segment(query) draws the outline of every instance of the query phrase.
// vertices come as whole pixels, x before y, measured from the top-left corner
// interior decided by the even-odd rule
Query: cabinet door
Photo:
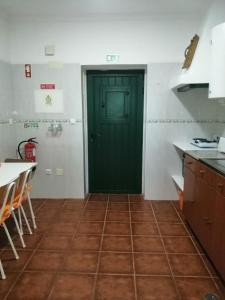
[[[213,248],[211,253],[211,257],[216,267],[224,279],[225,279],[225,198],[222,192],[217,192],[215,199],[215,204],[216,202],[214,213],[213,224],[212,228],[213,232],[212,239],[212,244]],[[224,189],[225,192],[225,178],[224,181],[223,187],[220,182],[219,185],[219,189]]]
[[[196,197],[195,206],[196,216],[197,216],[195,220],[194,219],[193,229],[202,245],[208,254],[210,255],[212,246],[212,221],[213,217],[212,213],[214,204],[212,200],[213,199],[213,195],[215,195],[215,191],[213,189],[202,177],[198,177],[197,180]]]
[[[195,207],[195,193],[196,177],[195,173],[189,168],[185,166],[184,171],[184,215],[187,221],[192,228],[196,218]]]

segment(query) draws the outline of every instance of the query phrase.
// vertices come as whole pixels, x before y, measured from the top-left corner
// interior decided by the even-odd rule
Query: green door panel
[[[142,185],[142,153],[143,119],[143,100],[144,78],[144,71],[140,70],[132,70],[130,71],[109,71],[105,72],[97,71],[87,71],[87,78],[88,121],[88,144],[89,166],[89,191],[92,193],[141,193]]]

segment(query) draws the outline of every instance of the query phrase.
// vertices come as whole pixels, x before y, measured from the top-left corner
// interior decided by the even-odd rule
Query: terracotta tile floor
[[[10,299],[37,300],[42,299],[95,300],[171,300],[197,300],[204,299],[204,294],[213,293],[219,295],[221,300],[225,299],[224,286],[216,272],[199,246],[192,234],[185,225],[179,215],[173,202],[157,201],[143,201],[140,195],[91,195],[87,201],[77,200],[37,200],[33,201],[37,219],[38,228],[33,235],[25,235],[26,248],[22,249],[17,236],[13,239],[20,255],[19,261],[14,260],[12,252],[8,245],[0,250],[0,254],[7,276],[6,280],[0,280],[0,299]]]

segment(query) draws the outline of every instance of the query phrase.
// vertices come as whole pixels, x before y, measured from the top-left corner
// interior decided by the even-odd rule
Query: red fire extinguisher
[[[36,162],[36,144],[38,144],[39,143],[34,140],[37,138],[31,138],[25,141],[20,142],[18,146],[18,153],[21,159],[24,160],[29,160],[33,162]],[[25,142],[24,149],[24,157],[22,156],[20,147],[21,147],[22,143],[23,145]]]

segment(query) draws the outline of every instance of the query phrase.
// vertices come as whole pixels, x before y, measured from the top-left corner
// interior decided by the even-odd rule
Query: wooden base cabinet
[[[208,255],[225,281],[225,176],[222,176],[212,169],[204,164],[186,155],[185,161],[184,176],[184,214],[187,221],[199,240]]]
[[[220,272],[223,278],[225,279],[225,178],[219,175],[217,177],[217,188],[215,200],[215,208],[213,212],[214,214],[213,218],[212,231],[213,231],[212,242],[213,250],[211,256],[214,263],[216,267]]]

